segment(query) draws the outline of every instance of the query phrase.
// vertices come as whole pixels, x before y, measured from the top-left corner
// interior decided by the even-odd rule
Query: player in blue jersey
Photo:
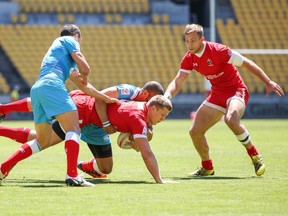
[[[56,118],[60,123],[62,127],[66,132],[65,139],[65,150],[67,157],[67,174],[65,184],[72,186],[95,186],[78,175],[77,170],[77,164],[79,151],[80,131],[78,115],[76,106],[68,92],[65,86],[65,81],[69,78],[85,93],[107,103],[113,103],[117,101],[99,92],[88,83],[87,79],[90,72],[90,67],[84,56],[80,51],[81,35],[79,28],[75,25],[64,25],[60,33],[60,37],[56,38],[52,44],[44,57],[41,65],[40,74],[37,80],[31,89],[30,94],[33,109],[35,126],[37,138],[24,144],[1,165],[0,170],[0,180],[4,179],[9,173],[12,168],[19,162],[40,151],[50,145],[52,132],[51,121]],[[77,65],[78,69],[75,69]]]
[[[93,161],[94,169],[84,169],[81,162],[77,165],[80,169],[95,178],[105,178],[107,176],[101,172],[110,173],[113,166],[111,142],[110,137],[108,133],[113,133],[117,130],[111,125],[109,124],[102,128],[95,125],[87,125],[81,128],[81,139],[86,142],[94,157],[91,161]],[[164,95],[164,90],[160,83],[153,81],[149,81],[141,88],[126,84],[122,84],[105,89],[100,91],[110,97],[127,100],[142,101],[147,101],[155,95]],[[12,139],[18,142],[23,143],[36,137],[36,132],[28,128],[12,128],[0,126],[0,136],[4,136]],[[32,111],[31,102],[30,97],[19,101],[16,105],[12,103],[0,105],[0,110],[5,111],[5,113],[12,112],[25,112]],[[58,136],[53,132],[50,146],[58,143],[65,139],[65,135],[60,126],[56,121],[53,125],[53,129],[57,132]],[[78,94],[80,98],[84,93],[76,90],[71,92],[74,96]],[[98,111],[99,114],[102,111]]]

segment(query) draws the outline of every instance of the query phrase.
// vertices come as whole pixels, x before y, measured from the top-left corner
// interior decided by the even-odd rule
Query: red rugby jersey
[[[188,51],[182,59],[180,67],[180,71],[184,72],[189,73],[193,70],[205,76],[207,80],[209,80],[212,86],[212,90],[219,89],[224,89],[245,86],[245,85],[237,69],[233,64],[229,64],[228,62],[231,56],[232,52],[230,48],[224,45],[217,43],[205,41],[204,43],[204,47],[203,51],[199,54],[192,54]]]

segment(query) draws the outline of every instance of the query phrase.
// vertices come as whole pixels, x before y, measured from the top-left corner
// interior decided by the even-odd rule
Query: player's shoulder
[[[117,86],[119,97],[121,99],[126,99],[133,100],[137,95],[140,90],[140,88],[129,84],[121,84]]]
[[[212,51],[222,51],[229,50],[231,49],[227,46],[223,44],[215,42],[206,41],[206,47],[207,47]]]
[[[117,85],[117,88],[120,89],[133,89],[137,88],[137,87],[130,84],[121,84]]]
[[[75,47],[78,49],[80,49],[80,45],[76,38],[72,36],[63,36],[58,38],[62,45],[66,46],[70,46]]]
[[[70,41],[77,42],[77,40],[72,36],[62,36],[57,38],[60,40],[65,41]]]

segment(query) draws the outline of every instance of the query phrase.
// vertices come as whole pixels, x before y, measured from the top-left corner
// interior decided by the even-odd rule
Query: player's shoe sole
[[[196,170],[192,172],[187,174],[188,177],[203,176],[211,176],[215,174],[215,173],[214,169],[210,170],[205,169],[202,167],[201,167]]]
[[[80,163],[79,161],[77,165],[78,169],[79,169],[85,173],[86,173],[94,178],[107,178],[107,175],[101,172],[95,171],[90,170],[92,171],[90,171],[84,170],[82,166],[83,161],[80,161]]]

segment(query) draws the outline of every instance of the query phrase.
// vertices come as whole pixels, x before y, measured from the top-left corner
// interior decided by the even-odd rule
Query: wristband
[[[107,127],[111,125],[109,120],[107,121],[102,123],[103,128],[104,127]]]

